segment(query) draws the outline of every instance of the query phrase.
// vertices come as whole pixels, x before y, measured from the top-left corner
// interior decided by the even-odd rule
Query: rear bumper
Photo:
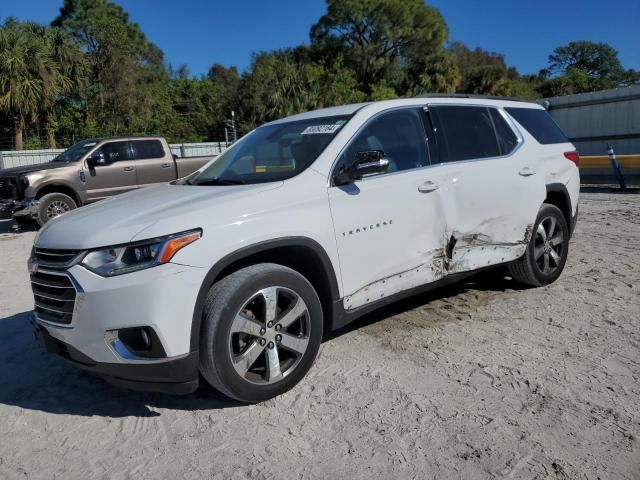
[[[576,226],[578,218],[579,211],[579,207],[576,207],[575,214],[572,216],[569,228],[570,228],[570,236],[572,236]]]
[[[175,358],[152,362],[128,363],[115,363],[97,362],[66,343],[50,335],[46,327],[32,320],[35,335],[47,352],[60,356],[77,367],[97,375],[114,385],[142,392],[157,392],[181,395],[191,393],[198,388],[199,380],[199,352],[195,351],[179,357]]]

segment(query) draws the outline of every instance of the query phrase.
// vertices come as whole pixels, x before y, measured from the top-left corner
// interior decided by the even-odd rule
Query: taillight
[[[579,166],[580,160],[579,152],[577,150],[573,150],[575,151],[564,152],[564,157],[573,162],[576,166]]]

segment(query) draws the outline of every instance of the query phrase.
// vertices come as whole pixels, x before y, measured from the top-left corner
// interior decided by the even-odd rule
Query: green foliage
[[[341,54],[346,59],[346,65],[356,72],[360,88],[368,94],[373,91],[373,86],[382,81],[390,80],[388,76],[396,64],[413,63],[441,49],[448,35],[446,23],[437,9],[428,6],[421,0],[327,0],[328,11],[311,29],[311,41],[325,46],[326,50]]]
[[[613,88],[640,81],[640,77],[634,70],[625,70],[618,57],[618,52],[612,47],[604,43],[597,43],[586,41],[576,41],[557,48],[549,57],[549,66],[540,72],[542,76],[548,78],[539,88],[540,93],[547,97],[594,91]]]
[[[44,118],[49,132],[49,146],[55,147],[53,132],[55,127],[54,110],[57,104],[73,93],[75,89],[84,84],[86,77],[86,63],[85,58],[71,38],[58,28],[45,27],[32,23],[19,23],[10,19],[0,27],[0,107],[15,122],[15,144],[18,149],[23,148],[23,135],[27,127]]]
[[[93,80],[83,93],[87,101],[87,114],[95,119],[104,133],[113,135],[149,129],[154,120],[158,108],[162,109],[163,96],[157,94],[167,79],[167,73],[163,65],[163,56],[161,51],[146,39],[145,35],[136,24],[130,22],[126,13],[121,7],[107,0],[65,0],[58,16],[52,24],[58,26],[73,36],[77,41],[90,60]]]
[[[522,75],[506,64],[504,56],[455,42],[446,45],[448,28],[439,11],[420,0],[327,0],[327,11],[311,29],[309,45],[255,54],[246,72],[214,63],[206,75],[195,79],[184,65],[177,68],[165,64],[162,51],[147,39],[140,27],[131,21],[123,8],[109,0],[64,0],[59,14],[50,27],[10,19],[0,26],[0,148],[68,145],[82,138],[111,135],[160,134],[175,142],[222,140],[233,110],[240,135],[267,121],[316,108],[432,92],[502,95],[533,99],[610,88],[640,82],[640,73],[622,68],[616,51],[608,45],[581,41],[557,48],[549,57],[549,67],[536,75]]]
[[[320,63],[314,62],[302,62],[298,58],[304,58],[308,52],[301,51],[302,46],[296,50],[285,50],[273,52],[264,52],[254,56],[250,71],[243,75],[239,88],[239,95],[237,101],[241,130],[247,131],[262,123],[304,111],[339,104],[358,102],[364,100],[364,94],[357,89],[357,82],[354,73],[343,66],[340,60]]]

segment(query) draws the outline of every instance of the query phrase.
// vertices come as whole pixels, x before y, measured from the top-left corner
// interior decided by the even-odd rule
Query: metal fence
[[[48,149],[44,150],[0,151],[0,169],[44,163],[51,161],[58,155],[64,151],[64,149]],[[214,157],[222,153],[229,145],[227,142],[207,142],[203,143],[169,144],[172,153],[179,157],[209,156]]]
[[[549,112],[579,150],[582,155],[607,155],[607,144],[611,144],[619,155],[635,155],[640,154],[640,84],[609,90],[544,99],[548,104]]]
[[[640,85],[632,85],[627,87],[588,93],[549,98],[545,100],[549,112],[581,153],[581,181],[588,184],[605,183],[617,183],[607,152],[609,144],[613,147],[627,184],[640,185]]]

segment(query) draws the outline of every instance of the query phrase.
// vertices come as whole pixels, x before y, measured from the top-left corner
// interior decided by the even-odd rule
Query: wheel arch
[[[332,262],[323,247],[317,242],[307,237],[286,237],[262,242],[242,248],[224,257],[209,270],[199,290],[192,319],[190,343],[190,351],[198,350],[203,311],[207,295],[211,287],[219,280],[244,267],[259,263],[274,263],[292,268],[304,276],[311,283],[318,294],[322,305],[324,326],[325,332],[333,328],[333,304],[340,296],[337,278]]]
[[[569,193],[565,185],[561,183],[546,184],[546,197],[544,202],[555,206],[560,209],[569,227],[570,233],[572,233],[574,224],[572,211],[571,200]]]
[[[48,194],[53,193],[59,193],[67,195],[73,199],[78,207],[82,206],[82,202],[80,197],[75,189],[67,185],[60,183],[53,183],[51,184],[47,184],[41,187],[36,191],[35,195],[35,199],[39,199]]]

